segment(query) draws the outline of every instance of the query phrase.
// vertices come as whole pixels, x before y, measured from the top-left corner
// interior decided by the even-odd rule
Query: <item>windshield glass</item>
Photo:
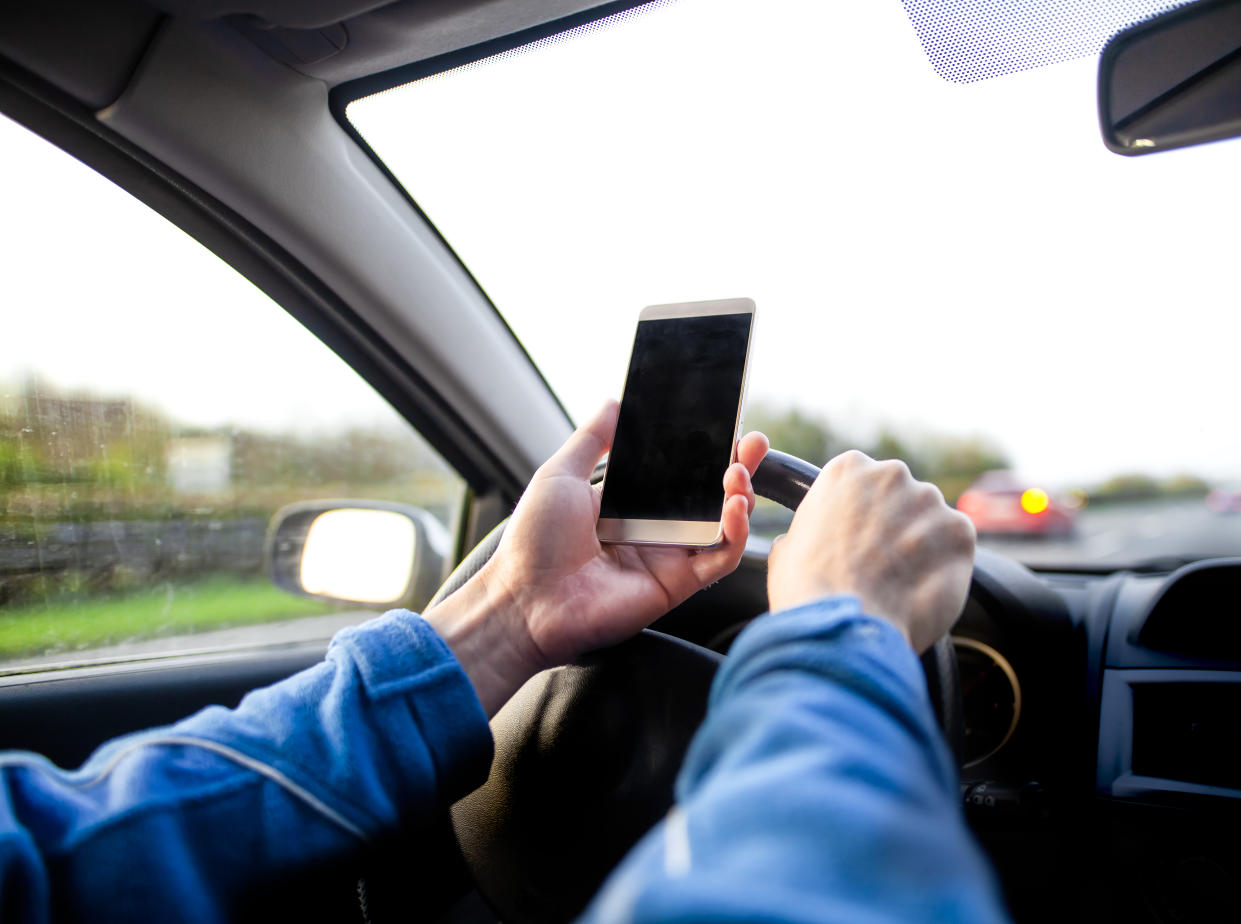
[[[1223,143],[1137,159],[1110,154],[1099,139],[1093,57],[972,83],[950,83],[936,74],[898,0],[852,4],[676,0],[355,101],[347,115],[450,242],[499,308],[570,412],[580,419],[621,388],[638,312],[646,304],[748,296],[758,304],[745,423],[766,429],[775,445],[819,463],[847,446],[905,459],[972,517],[986,541],[1031,564],[1102,564],[1241,553],[1241,517],[1227,515],[1241,470],[1241,444],[1235,408],[1239,335],[1232,218],[1238,211],[1241,144]],[[779,517],[767,511],[758,528],[780,530]]]

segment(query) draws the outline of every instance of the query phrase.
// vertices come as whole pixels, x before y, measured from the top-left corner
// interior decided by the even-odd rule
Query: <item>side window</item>
[[[0,265],[5,334],[0,339],[0,673],[48,663],[325,637],[370,613],[290,595],[272,585],[263,568],[264,538],[272,512],[292,502],[335,497],[403,502],[426,510],[450,535],[455,533],[465,485],[421,437],[342,361],[254,286],[188,236],[79,162],[0,116],[0,143],[6,168],[0,178]]]

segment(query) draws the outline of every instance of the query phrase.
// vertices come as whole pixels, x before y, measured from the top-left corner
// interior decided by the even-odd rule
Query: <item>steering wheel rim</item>
[[[673,802],[673,786],[683,755],[705,714],[710,684],[723,658],[719,653],[649,629],[620,645],[587,654],[576,662],[536,674],[491,720],[496,753],[487,783],[451,807],[452,825],[461,853],[480,893],[503,920],[510,923],[570,921],[577,917],[610,871],[636,841],[664,815]],[[922,658],[932,702],[959,761],[963,725],[959,676],[951,641],[946,635]],[[787,453],[768,452],[753,479],[755,493],[795,510],[820,469]],[[483,566],[499,546],[505,522],[488,534],[444,583],[431,602],[431,607],[458,589]]]

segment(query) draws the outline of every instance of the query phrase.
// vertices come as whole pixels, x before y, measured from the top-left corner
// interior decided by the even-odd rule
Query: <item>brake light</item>
[[[1044,512],[1049,508],[1050,500],[1048,493],[1038,488],[1029,488],[1022,493],[1020,503],[1022,510],[1029,514],[1036,515]]]

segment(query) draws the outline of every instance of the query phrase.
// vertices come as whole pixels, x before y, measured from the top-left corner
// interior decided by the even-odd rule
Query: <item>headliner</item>
[[[597,0],[257,0],[30,0],[0,5],[0,53],[93,109],[102,109],[120,97],[156,37],[171,19],[207,23],[227,22],[278,62],[332,87],[349,80],[446,54],[598,7],[614,6]]]

